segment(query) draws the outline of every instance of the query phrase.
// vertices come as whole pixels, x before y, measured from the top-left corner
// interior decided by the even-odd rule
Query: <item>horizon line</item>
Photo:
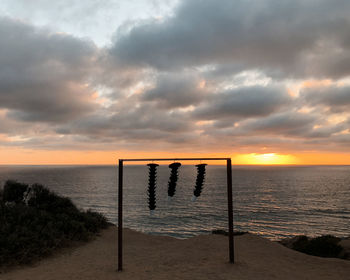
[[[64,164],[60,163],[54,164],[56,163],[42,164],[20,164],[22,163],[16,164],[0,164],[1,168],[3,166],[118,166],[117,162],[113,164],[109,163],[85,164],[76,164],[78,163],[70,164],[68,163]],[[350,164],[245,164],[239,163],[241,164],[236,164],[232,163],[232,166],[350,166]],[[126,164],[129,165],[139,165],[141,166],[145,164],[140,164],[130,163],[131,161],[128,162],[127,160],[123,159],[123,163],[129,162]],[[207,165],[226,166],[226,164],[224,163],[213,163]],[[143,160],[146,162],[156,162],[158,161],[156,160]],[[194,164],[189,163],[185,163],[181,165],[192,165]],[[160,165],[166,165],[166,163],[160,163]],[[168,161],[165,159],[161,160],[158,160],[159,161]],[[168,160],[169,162],[173,162],[175,160]]]

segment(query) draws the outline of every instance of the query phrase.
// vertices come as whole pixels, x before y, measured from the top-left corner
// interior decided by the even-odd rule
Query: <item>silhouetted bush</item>
[[[293,244],[292,249],[308,254],[316,256],[325,257],[338,257],[343,249],[340,245],[336,244],[342,239],[329,235],[328,235],[318,237],[309,239],[308,237],[302,236]]]
[[[280,241],[281,244],[289,248],[311,255],[323,257],[343,258],[347,258],[347,254],[343,247],[337,243],[341,242],[341,238],[338,238],[331,235],[326,235],[314,238],[310,238],[306,236],[302,235],[300,236],[296,236],[290,239],[290,238]]]
[[[27,264],[37,259],[48,255],[58,248],[62,248],[71,244],[75,241],[87,241],[92,237],[101,229],[108,227],[108,223],[105,217],[98,213],[90,211],[84,212],[77,209],[70,199],[58,196],[41,185],[35,184],[31,186],[33,195],[29,200],[27,205],[22,201],[24,192],[28,190],[28,186],[12,181],[6,181],[2,198],[2,200],[0,195],[0,266],[7,264]],[[9,204],[6,202],[13,202]]]
[[[68,213],[66,212],[72,213],[70,212],[78,213],[79,211],[69,198],[63,197],[58,196],[58,195],[39,184],[33,184],[31,188],[34,194],[32,198],[28,200],[28,205],[34,207],[38,209],[47,211],[55,214],[63,212]]]
[[[13,202],[17,203],[21,201],[22,201],[24,192],[27,190],[28,186],[27,184],[18,183],[18,182],[10,180],[8,180],[7,182],[6,180],[3,190],[3,201],[8,202]]]

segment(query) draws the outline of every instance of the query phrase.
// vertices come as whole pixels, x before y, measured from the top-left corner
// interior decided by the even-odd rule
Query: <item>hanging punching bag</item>
[[[146,165],[149,166],[149,172],[148,191],[148,203],[150,211],[150,215],[153,215],[154,211],[156,207],[156,180],[157,170],[158,164],[154,164],[152,163]]]
[[[170,163],[169,167],[171,170],[170,177],[168,183],[168,201],[172,201],[171,200],[174,195],[176,190],[176,186],[178,178],[178,169],[181,165],[181,163],[177,162],[175,162],[171,164]]]
[[[206,172],[205,167],[208,164],[198,164],[197,166],[196,164],[197,170],[197,176],[196,183],[192,198],[191,200],[194,201],[199,197],[202,191],[202,189],[204,182]]]

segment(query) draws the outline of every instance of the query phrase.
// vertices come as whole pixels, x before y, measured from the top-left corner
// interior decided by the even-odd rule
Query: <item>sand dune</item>
[[[200,236],[185,240],[180,240],[168,237],[161,237],[151,236],[126,229],[124,235],[124,272],[117,272],[117,231],[114,226],[102,232],[100,237],[84,246],[63,251],[30,267],[16,268],[6,273],[0,275],[1,280],[22,280],[29,279],[33,280],[84,279],[173,279],[248,279],[252,280],[265,279],[336,279],[343,280],[350,279],[350,262],[338,259],[328,259],[310,256],[288,249],[277,243],[249,234],[235,237],[236,261],[234,265],[228,263],[228,254],[227,237],[219,235]]]

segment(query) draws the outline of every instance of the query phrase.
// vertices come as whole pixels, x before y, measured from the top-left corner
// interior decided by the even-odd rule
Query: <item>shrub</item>
[[[106,218],[100,214],[90,211],[85,212],[80,210],[67,198],[59,196],[41,185],[37,184],[32,185],[32,189],[34,196],[28,201],[28,205],[24,204],[20,198],[28,187],[27,185],[18,183],[14,181],[7,181],[5,185],[6,194],[0,202],[0,266],[7,264],[27,264],[39,258],[45,257],[55,251],[56,249],[70,245],[75,241],[87,241],[96,234],[99,230],[107,227],[108,225]],[[17,202],[12,205],[6,205],[6,201]]]
[[[35,208],[47,211],[54,214],[65,212],[65,213],[70,212],[79,212],[79,211],[69,198],[63,197],[58,196],[58,195],[39,184],[33,184],[31,188],[33,192],[33,197],[28,201],[28,205]]]
[[[311,255],[323,257],[338,257],[343,249],[338,243],[341,239],[330,235],[327,235],[309,239],[307,236],[300,236],[296,242],[292,244],[292,249]]]
[[[24,192],[28,189],[28,185],[26,184],[19,183],[15,181],[11,180],[7,180],[5,183],[3,191],[3,198],[2,196],[3,201],[8,202],[13,202],[18,203],[22,201]]]

